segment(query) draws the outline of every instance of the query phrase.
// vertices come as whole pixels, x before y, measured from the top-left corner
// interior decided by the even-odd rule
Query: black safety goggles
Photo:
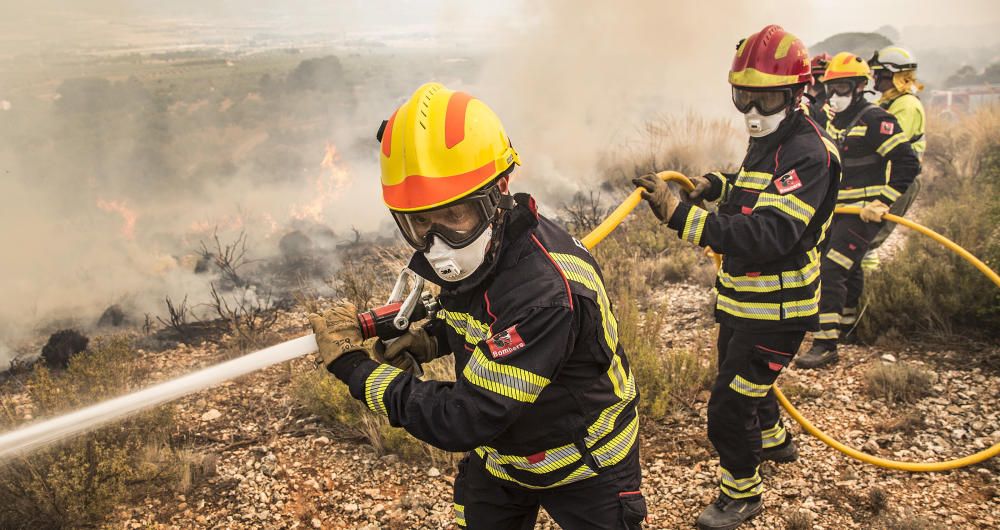
[[[733,86],[732,91],[732,97],[734,104],[739,111],[745,114],[755,107],[762,116],[774,115],[791,105],[794,94],[792,88],[758,89],[751,89]]]
[[[414,212],[404,212],[392,211],[393,217],[407,243],[415,249],[424,252],[428,251],[433,243],[434,236],[440,237],[446,244],[455,249],[464,248],[479,238],[495,219],[499,208],[510,207],[511,197],[502,194],[497,186],[492,185],[452,203],[432,209]]]
[[[844,96],[852,95],[858,86],[858,81],[850,79],[841,79],[839,80],[833,80],[825,83],[826,87],[828,93],[833,95]]]

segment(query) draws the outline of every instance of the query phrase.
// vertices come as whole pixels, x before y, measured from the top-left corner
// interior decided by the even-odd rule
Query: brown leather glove
[[[696,176],[689,179],[694,185],[694,190],[686,193],[687,199],[693,203],[704,200],[703,195],[711,189],[711,181],[705,176]]]
[[[662,180],[655,174],[651,173],[631,180],[635,186],[643,189],[641,196],[647,201],[653,213],[661,222],[666,223],[670,218],[676,209],[679,203],[679,199],[677,195],[666,182]]]
[[[869,223],[876,222],[881,222],[884,215],[889,211],[890,207],[877,199],[868,203],[861,209],[860,216],[863,221]]]
[[[398,368],[416,373],[420,371],[419,366],[415,366],[414,363],[420,364],[428,362],[437,357],[438,351],[437,338],[426,332],[423,328],[417,329],[411,328],[408,332],[395,340],[375,350],[378,360],[392,365]]]
[[[325,368],[347,352],[360,350],[364,352],[363,340],[358,322],[356,309],[352,304],[343,303],[325,312],[322,316],[315,314],[309,314],[308,318],[314,332],[319,349],[317,357],[317,365]]]

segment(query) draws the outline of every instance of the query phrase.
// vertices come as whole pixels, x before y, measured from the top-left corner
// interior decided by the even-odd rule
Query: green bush
[[[859,337],[870,342],[883,335],[904,335],[916,332],[950,334],[972,332],[996,337],[1000,331],[1000,290],[980,272],[962,258],[926,236],[911,233],[894,259],[883,264],[881,268],[867,275],[863,303],[868,308],[858,327]],[[1000,139],[1000,112],[994,109],[969,117],[977,125],[964,128],[965,135],[937,147],[929,141],[929,169],[935,171],[926,176],[931,182],[921,197],[921,204],[926,205],[919,213],[919,222],[947,237],[973,254],[994,270],[1000,262]],[[969,130],[978,131],[977,136],[967,136]],[[935,153],[934,149],[945,150],[945,154]],[[949,152],[964,147],[964,152]]]
[[[0,464],[0,528],[55,528],[96,526],[119,504],[138,498],[151,488],[175,485],[185,465],[168,443],[174,428],[172,408],[160,407],[90,433]],[[55,374],[43,365],[38,365],[29,379],[28,385],[36,417],[47,417],[127,392],[142,376],[128,341],[119,337],[98,341],[87,351],[73,357],[65,373]],[[8,420],[14,420],[8,409]]]

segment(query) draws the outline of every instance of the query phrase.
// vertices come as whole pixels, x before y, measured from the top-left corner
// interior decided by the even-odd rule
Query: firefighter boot
[[[838,361],[839,357],[836,345],[827,343],[815,342],[809,351],[805,354],[795,359],[795,366],[800,368],[811,369],[819,368]]]
[[[785,444],[771,448],[764,448],[761,453],[761,461],[768,460],[778,463],[788,463],[796,461],[799,455],[795,441],[789,437]]]
[[[702,530],[731,530],[760,513],[763,508],[763,503],[759,496],[748,499],[734,499],[721,492],[718,498],[703,511],[697,520],[697,527]]]

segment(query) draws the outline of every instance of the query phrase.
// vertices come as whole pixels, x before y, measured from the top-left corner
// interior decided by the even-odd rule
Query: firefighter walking
[[[383,198],[405,240],[416,250],[408,267],[441,287],[438,318],[391,343],[383,353],[384,364],[371,360],[363,346],[354,308],[344,307],[309,317],[318,341],[322,365],[348,386],[353,396],[421,440],[447,451],[467,451],[455,482],[455,521],[460,527],[474,529],[532,529],[541,505],[565,529],[638,529],[647,512],[640,488],[637,392],[599,266],[581,243],[539,213],[528,194],[509,195],[508,179],[519,159],[499,119],[481,100],[432,82],[422,86],[385,122],[379,132]],[[456,382],[422,381],[407,370],[412,359],[423,363],[454,352]]]
[[[796,360],[796,367],[816,368],[836,362],[839,358],[837,346],[842,326],[850,326],[857,317],[857,302],[863,287],[863,271],[861,262],[882,225],[882,217],[908,188],[920,170],[920,164],[911,146],[909,135],[903,131],[893,115],[865,100],[864,91],[871,74],[870,66],[863,59],[843,51],[832,58],[823,79],[829,93],[830,105],[835,114],[827,129],[841,150],[843,163],[843,174],[837,205],[862,207],[861,215],[835,215],[830,231],[829,242],[822,259],[822,295],[820,305],[820,330],[813,334],[814,343],[811,349]],[[856,294],[850,298],[853,305],[847,306],[849,290]]]
[[[683,238],[699,246],[710,247],[724,256],[716,283],[718,295],[714,316],[720,325],[718,340],[719,370],[708,405],[708,436],[720,455],[721,476],[719,497],[701,513],[696,522],[701,529],[732,529],[761,511],[763,486],[759,465],[762,459],[787,462],[797,459],[797,448],[780,418],[777,403],[771,387],[797,351],[806,331],[817,329],[819,304],[820,245],[834,209],[840,171],[838,152],[831,140],[800,108],[803,92],[811,80],[809,54],[800,40],[774,24],[740,42],[729,75],[734,105],[743,113],[751,144],[738,172],[730,174],[717,172],[692,179],[696,186],[688,200],[720,200],[717,213],[680,201],[667,185],[651,174],[636,180],[655,215]]]

